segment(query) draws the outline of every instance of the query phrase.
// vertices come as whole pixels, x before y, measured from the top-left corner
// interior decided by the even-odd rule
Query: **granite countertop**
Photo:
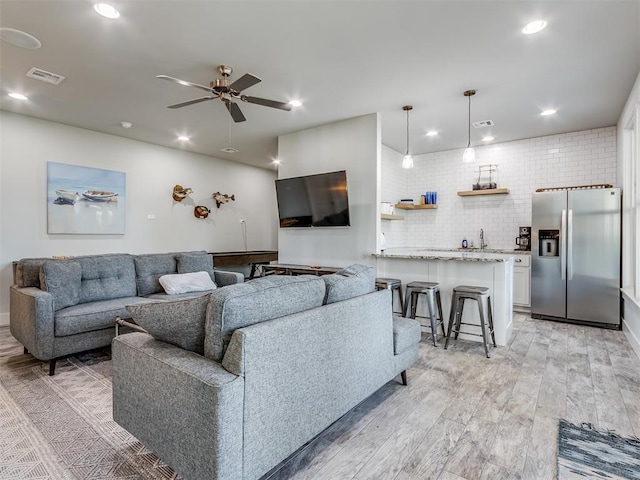
[[[408,259],[441,260],[467,261],[476,262],[503,262],[508,261],[510,257],[501,257],[487,256],[487,254],[518,255],[525,255],[530,254],[530,251],[495,249],[467,249],[457,248],[453,249],[439,248],[417,248],[404,247],[386,249],[381,253],[376,253],[372,256],[379,258],[404,258]]]

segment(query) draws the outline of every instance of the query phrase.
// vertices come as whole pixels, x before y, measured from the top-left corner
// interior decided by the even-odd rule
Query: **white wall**
[[[395,202],[401,197],[414,198],[414,203],[418,203],[421,192],[438,191],[438,208],[434,210],[395,211],[405,217],[405,221],[383,221],[382,227],[389,247],[414,247],[451,248],[460,247],[463,237],[478,246],[480,228],[484,229],[485,240],[490,248],[514,249],[519,226],[531,225],[531,195],[537,188],[610,183],[617,187],[616,148],[616,126],[597,129],[508,142],[476,147],[477,164],[462,164],[462,149],[414,156],[415,169],[404,171],[406,186],[404,191],[391,200]],[[499,187],[506,187],[511,192],[507,195],[496,195],[461,197],[456,194],[460,190],[470,190],[477,179],[478,164],[498,164],[496,181]],[[383,165],[382,185],[387,183],[386,175],[392,172],[391,183],[398,186],[397,171],[400,164],[399,155],[383,155],[383,163],[394,162],[394,166]]]
[[[367,255],[376,251],[380,221],[378,213],[381,151],[379,114],[371,114],[286,135],[279,137],[279,158],[281,162],[278,173],[279,179],[346,169],[348,189],[351,227],[290,228],[278,229],[279,262],[304,265],[315,264],[326,266],[347,266],[353,263],[373,264],[373,258]]]
[[[92,254],[118,252],[138,253],[194,250],[225,251],[244,249],[240,219],[246,219],[248,249],[277,249],[277,217],[274,182],[275,172],[213,158],[0,111],[0,187],[0,324],[8,324],[8,294],[12,279],[12,261],[25,257]],[[126,235],[47,235],[46,176],[47,161],[101,168],[125,172],[127,186]],[[178,204],[171,199],[174,184],[191,187],[194,191],[190,198]],[[217,191],[235,195],[236,200],[216,208],[211,194]],[[196,219],[192,213],[195,204],[208,206],[213,211],[206,220]],[[155,215],[156,220],[146,220],[149,214]]]
[[[636,294],[640,287],[640,261],[638,249],[640,234],[640,183],[638,179],[640,175],[640,74],[639,74],[618,122],[617,135],[619,149],[617,159],[619,180],[623,188],[623,242],[622,259],[623,281],[623,327],[631,344],[640,357],[640,299]]]
[[[403,155],[382,144],[381,169],[381,202],[390,202],[395,205],[399,199],[403,198],[407,191],[408,170],[401,168]],[[406,225],[405,221],[391,220],[381,220],[381,230],[384,234],[387,247],[400,246],[406,244]],[[396,209],[393,214],[406,217],[406,211]]]

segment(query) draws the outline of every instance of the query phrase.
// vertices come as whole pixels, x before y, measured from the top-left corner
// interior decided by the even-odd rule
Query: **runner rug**
[[[12,365],[12,360],[21,357],[22,347],[17,345],[0,353],[0,478],[4,480],[46,479],[57,480],[135,479],[166,480],[179,478],[172,470],[112,419],[111,361],[107,351],[83,354],[60,361],[54,377],[48,376],[47,363],[33,362],[26,366]]]
[[[559,421],[558,452],[558,480],[593,479],[605,479],[610,480],[627,479],[640,480],[640,440],[636,438],[628,438],[622,437],[612,432],[600,432],[596,430],[589,424],[584,423],[580,426],[574,425],[562,419]]]

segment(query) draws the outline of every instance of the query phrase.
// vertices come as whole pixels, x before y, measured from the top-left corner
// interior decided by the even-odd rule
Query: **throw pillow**
[[[45,260],[40,270],[40,281],[42,289],[52,294],[54,305],[54,311],[70,306],[78,304],[80,299],[82,271],[79,263],[75,261],[67,261]]]
[[[213,268],[213,257],[205,252],[190,252],[188,253],[182,253],[177,255],[177,271],[179,274],[206,271],[210,276],[212,281],[215,281],[215,276]]]
[[[179,274],[174,274],[164,275],[160,277],[159,281],[166,293],[170,295],[203,291],[212,290],[216,289],[216,285],[211,279],[209,273],[203,271],[198,272]]]
[[[333,303],[369,293],[375,291],[375,274],[374,269],[370,266],[354,264],[334,274],[322,276],[326,286],[326,292],[324,304],[328,304]]]
[[[204,351],[204,329],[207,307],[211,294],[205,294],[194,298],[166,301],[159,300],[130,305],[126,307],[131,315],[133,320],[155,338],[161,341],[166,342],[202,355]]]

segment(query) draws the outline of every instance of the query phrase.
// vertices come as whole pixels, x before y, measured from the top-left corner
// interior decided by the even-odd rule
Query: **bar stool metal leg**
[[[459,332],[460,332],[464,309],[465,297],[461,296],[458,296],[458,303],[456,306],[456,308],[458,312],[457,320],[455,328],[456,328],[455,337],[453,338],[458,339]]]
[[[441,301],[440,290],[438,289],[436,293],[436,295],[437,309],[439,314],[439,318],[442,320],[441,325],[443,337],[446,337],[445,327],[444,322],[442,306]]]
[[[427,306],[428,306],[430,322],[433,340],[433,345],[437,347],[437,314],[435,302],[435,292],[431,289],[427,294]]]
[[[494,347],[497,347],[494,330],[492,312],[492,308],[491,304],[490,297],[488,297],[487,306],[488,304],[488,312],[489,326],[493,343]]]
[[[411,299],[410,318],[415,318],[417,313],[417,309],[418,297],[419,293],[415,290],[411,292]]]
[[[487,358],[491,358],[488,349],[488,345],[486,331],[485,313],[486,311],[486,297],[482,296],[484,297],[479,298],[477,302],[479,311],[480,325],[482,332],[482,336],[485,353]]]
[[[444,349],[447,349],[451,336],[453,329],[454,323],[457,323],[457,316],[458,312],[457,303],[459,300],[458,295],[454,292],[452,297],[451,308],[449,318],[448,328],[446,338]]]
[[[403,317],[404,315],[404,303],[402,289],[401,284],[396,290],[398,294],[399,306],[399,312]],[[393,304],[393,300],[392,298],[392,302]],[[392,309],[393,311],[393,306]]]

